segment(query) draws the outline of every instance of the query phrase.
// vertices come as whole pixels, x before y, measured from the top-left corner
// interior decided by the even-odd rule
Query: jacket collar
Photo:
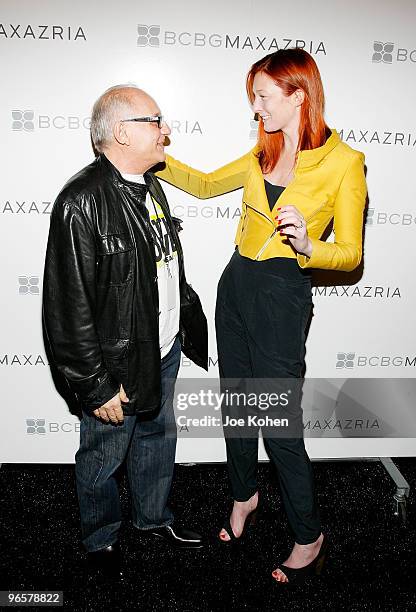
[[[327,139],[324,145],[310,150],[301,150],[298,154],[298,159],[297,168],[305,168],[315,166],[319,164],[341,141],[340,137],[335,129],[331,129],[331,134]],[[256,158],[259,152],[259,147],[257,144],[252,151]]]
[[[341,141],[339,136],[335,129],[331,129],[331,135],[323,145],[314,149],[308,150],[301,150],[298,155],[298,163],[297,168],[307,168],[315,166],[319,164]]]
[[[273,214],[269,206],[264,184],[264,179],[257,156],[259,149],[257,145],[252,151],[254,157],[251,172],[252,179],[249,183],[249,187],[246,194],[248,204],[255,208],[265,216],[272,220]],[[296,183],[296,175],[299,169],[311,168],[316,166],[342,141],[335,129],[331,129],[331,134],[323,146],[310,150],[301,150],[298,155],[298,160],[295,169],[295,175],[292,181],[290,182],[281,198],[284,199],[286,195]]]
[[[112,183],[118,188],[129,192],[134,196],[138,197],[138,201],[144,203],[147,191],[148,190],[155,200],[160,204],[165,202],[164,197],[152,172],[148,171],[144,173],[145,184],[132,182],[125,179],[118,170],[102,152],[97,158],[97,162],[101,167],[103,171]]]
[[[149,172],[144,173],[145,185],[142,183],[135,183],[124,178],[120,172],[110,161],[103,152],[98,156],[97,161],[100,165],[105,173],[116,187],[132,192],[134,194],[142,196],[146,194],[147,189],[156,197]]]

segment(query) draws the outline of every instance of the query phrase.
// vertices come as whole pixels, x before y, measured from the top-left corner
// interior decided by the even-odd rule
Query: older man
[[[170,132],[154,99],[136,86],[120,86],[109,88],[95,103],[91,120],[91,136],[98,158],[67,182],[57,198],[52,212],[44,275],[43,321],[52,362],[62,374],[82,407],[80,447],[76,454],[76,480],[81,519],[82,540],[93,566],[119,573],[120,553],[118,539],[121,517],[116,471],[125,460],[132,499],[133,524],[144,534],[164,538],[177,547],[202,547],[202,536],[176,524],[167,503],[173,476],[176,442],[176,430],[173,412],[173,386],[179,367],[181,350],[201,367],[207,368],[207,325],[198,297],[185,280],[182,251],[176,226],[163,191],[150,169],[165,159],[164,142]]]

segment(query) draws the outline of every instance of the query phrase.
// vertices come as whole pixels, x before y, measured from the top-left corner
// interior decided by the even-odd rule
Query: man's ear
[[[117,121],[114,126],[113,130],[113,134],[115,139],[119,144],[124,145],[128,145],[130,144],[129,137],[127,131],[123,122],[119,121]]]

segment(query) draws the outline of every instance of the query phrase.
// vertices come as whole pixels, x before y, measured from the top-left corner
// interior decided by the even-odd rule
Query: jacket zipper
[[[259,260],[260,257],[274,237],[278,231],[278,228],[276,227],[273,232],[266,241],[258,252],[255,258],[257,260]]]
[[[273,225],[273,221],[266,215],[255,208],[247,203],[246,201],[245,203],[247,208],[251,208],[253,210],[258,214],[262,216]]]
[[[265,242],[258,252],[255,258],[255,260],[259,260],[259,259],[272,240],[275,235],[277,234],[280,229],[279,227],[276,227],[272,233]],[[314,211],[306,218],[305,219],[305,223],[307,224],[313,216],[315,216],[326,204],[326,202],[325,202],[321,204],[319,208]],[[261,213],[255,209],[252,210],[254,210],[266,218],[268,217],[262,213]],[[253,207],[248,206],[252,209]]]
[[[278,227],[275,227],[272,233],[266,241],[258,252],[255,258],[257,260],[258,260],[272,240],[278,231]],[[296,171],[299,163],[299,155],[297,155],[297,158],[295,163],[294,172],[294,179],[296,175]],[[262,213],[258,213],[261,214],[266,218],[273,223],[268,217]],[[258,212],[260,211],[255,211]]]

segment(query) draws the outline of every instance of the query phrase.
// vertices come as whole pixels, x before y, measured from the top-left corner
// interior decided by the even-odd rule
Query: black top
[[[286,257],[273,257],[256,263],[256,264],[262,266],[263,271],[271,274],[275,274],[292,280],[299,279],[302,283],[306,282],[311,283],[311,270],[309,269],[304,270],[298,266],[297,259]],[[266,193],[271,211],[275,204],[285,189],[285,186],[275,185],[264,179]]]
[[[275,185],[264,179],[265,189],[269,204],[270,210],[272,210],[275,204],[285,189],[285,186]]]

